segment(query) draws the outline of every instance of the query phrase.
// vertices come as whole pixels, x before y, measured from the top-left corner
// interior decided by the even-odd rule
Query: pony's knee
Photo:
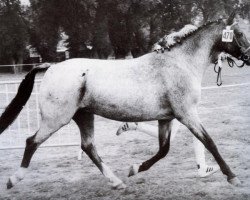
[[[217,148],[214,142],[203,126],[201,126],[201,130],[197,133],[195,135],[205,147],[211,151],[216,150],[214,149],[218,149]]]
[[[92,143],[88,143],[87,145],[87,143],[83,143],[81,146],[81,149],[86,153],[90,152],[94,149],[94,145]]]
[[[89,157],[99,168],[102,172],[102,168],[101,164],[102,160],[99,156],[93,143],[85,144],[87,143],[81,145],[82,150],[89,156]]]

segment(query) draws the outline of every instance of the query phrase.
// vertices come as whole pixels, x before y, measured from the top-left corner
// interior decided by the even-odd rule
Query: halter
[[[244,62],[249,60],[250,58],[248,55],[245,54],[250,50],[250,46],[246,49],[244,51],[244,47],[241,45],[239,43],[237,39],[238,38],[234,36],[234,39],[236,43],[240,49],[241,53],[241,56],[238,58],[240,59]]]
[[[250,46],[244,50],[244,47],[239,43],[237,38],[234,33],[233,38],[238,46],[240,50],[241,54],[239,58],[238,59],[243,61],[244,62],[240,65],[236,65],[238,64],[233,60],[229,54],[222,53],[218,56],[218,60],[215,63],[214,70],[217,74],[217,85],[220,86],[222,85],[221,71],[222,69],[222,62],[226,60],[228,64],[231,68],[235,65],[239,68],[241,68],[246,64],[244,63],[250,59],[250,57],[246,54],[249,50],[250,52]],[[231,27],[237,24],[238,23],[234,23]],[[218,64],[218,69],[217,67]]]

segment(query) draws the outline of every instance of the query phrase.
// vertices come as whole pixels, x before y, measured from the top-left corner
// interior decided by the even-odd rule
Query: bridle
[[[238,41],[237,36],[236,38],[234,34],[234,37],[233,37],[236,43],[240,49],[241,53],[240,57],[238,58],[244,62],[249,60],[250,59],[250,55],[249,57],[246,53],[249,51],[250,51],[250,45],[247,49],[243,49],[245,48],[241,45],[240,44]]]
[[[247,55],[247,52],[250,51],[250,46],[247,48],[246,49],[241,45],[240,44],[237,38],[234,33],[233,38],[234,40],[238,46],[240,50],[241,54],[238,59],[243,61],[244,62],[240,65],[239,65],[232,59],[230,55],[226,54],[223,53],[219,55],[218,59],[215,63],[214,68],[214,70],[217,74],[217,85],[220,86],[222,85],[221,71],[222,69],[222,62],[226,60],[228,64],[231,68],[235,66],[234,65],[238,67],[239,68],[241,68],[246,64],[244,63],[250,59],[250,56]],[[234,25],[233,23],[232,27]]]

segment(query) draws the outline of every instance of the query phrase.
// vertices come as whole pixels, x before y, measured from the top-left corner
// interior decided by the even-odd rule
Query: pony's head
[[[234,21],[235,16],[235,12],[234,11],[224,23],[225,25],[225,30],[228,30],[221,33],[220,41],[220,45],[219,45],[221,49],[220,50],[224,51],[229,54],[241,60],[247,64],[248,65],[250,65],[250,43],[247,39],[245,35],[242,31],[237,23],[237,22]],[[222,41],[222,38],[227,39],[227,37],[230,37],[230,31],[231,33],[232,41],[225,41],[227,42]]]

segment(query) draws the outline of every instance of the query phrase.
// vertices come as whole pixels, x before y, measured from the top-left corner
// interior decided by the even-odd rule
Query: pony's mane
[[[214,23],[218,23],[222,21],[220,19],[216,21],[210,21],[207,23],[199,27],[189,24],[184,26],[183,28],[176,32],[173,32],[161,38],[158,42],[154,44],[152,49],[153,51],[157,51],[167,49],[169,50],[177,44],[182,42],[183,41],[184,41],[190,36],[201,30]]]

